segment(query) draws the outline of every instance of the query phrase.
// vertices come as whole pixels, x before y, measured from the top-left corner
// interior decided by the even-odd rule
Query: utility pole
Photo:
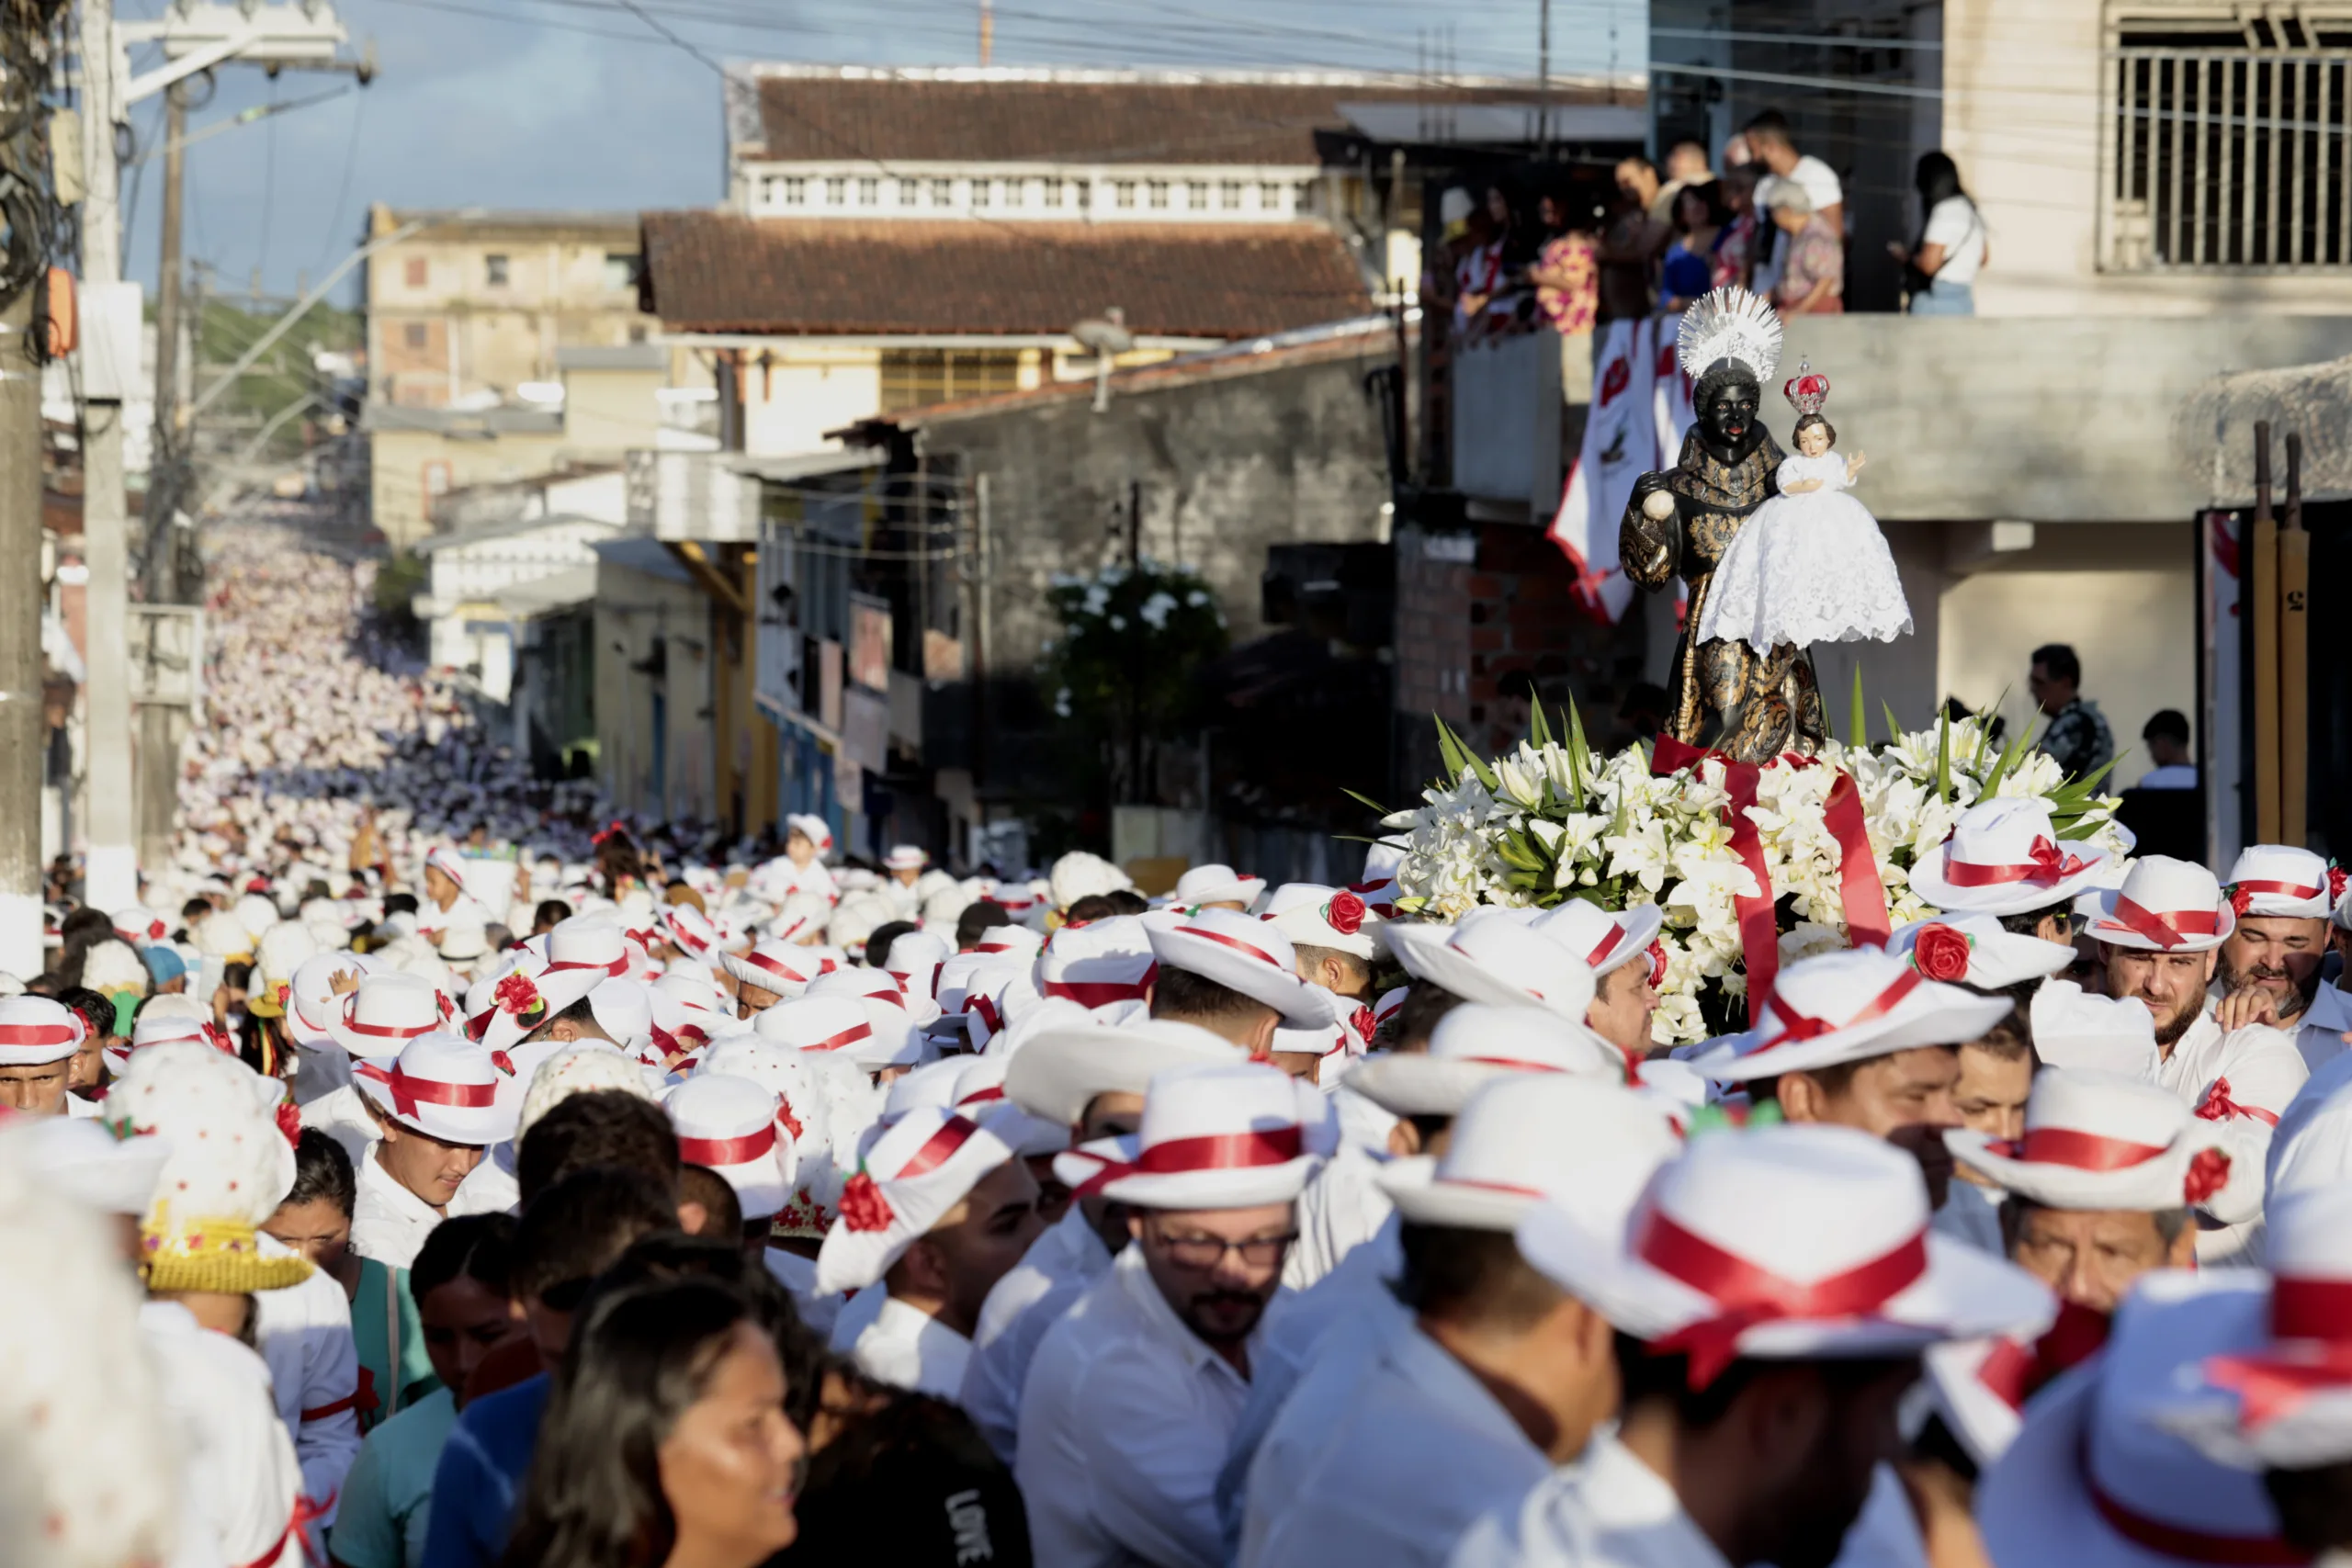
[[[991,0],[979,0],[978,45],[978,64],[985,68],[991,64],[993,31],[993,13]]]
[[[28,980],[42,970],[41,806],[46,724],[43,693],[45,664],[40,645],[43,445],[40,361],[33,333],[47,330],[40,280],[49,262],[42,225],[12,226],[5,270],[13,291],[0,309],[0,971]],[[49,128],[39,99],[45,73],[40,65],[53,9],[16,4],[0,19],[0,117],[17,130],[0,146],[0,171],[35,203],[46,203],[52,186],[43,148]]]
[[[182,225],[187,88],[184,80],[165,87],[164,181],[158,279],[153,434],[144,520],[146,602],[152,605],[179,604],[181,541],[175,520],[187,493],[187,446],[177,427],[175,412],[182,309]],[[176,807],[179,758],[188,715],[174,705],[150,699],[138,709],[137,848],[142,866],[168,863]]]
[[[1551,148],[1550,124],[1551,89],[1548,63],[1551,26],[1551,0],[1539,0],[1538,103],[1537,142],[1544,155],[1548,158]]]
[[[84,902],[103,911],[136,903],[139,892],[135,831],[128,597],[129,550],[120,386],[113,375],[94,375],[93,358],[123,347],[107,342],[94,311],[84,347],[84,539],[87,570],[85,638],[86,824]],[[119,209],[115,127],[122,119],[113,0],[81,0],[78,44],[82,68],[84,200],[81,224],[84,296],[95,306],[115,295],[121,281]]]

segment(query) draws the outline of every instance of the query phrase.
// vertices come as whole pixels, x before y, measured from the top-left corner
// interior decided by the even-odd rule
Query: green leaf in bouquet
[[[1531,706],[1530,721],[1531,743],[1539,750],[1550,743],[1552,739],[1543,703],[1539,697]]]
[[[2069,780],[2070,786],[2078,784],[2083,796],[2086,799],[2094,794],[2101,782],[2130,752],[2128,748],[2114,756],[2107,762],[2087,775],[2076,780]]]
[[[1948,711],[1939,714],[1937,772],[1937,797],[1939,802],[1948,803],[1951,797],[1951,722]]]
[[[1888,728],[1889,745],[1893,744],[1902,737],[1904,731],[1890,705],[1883,700],[1882,705],[1883,714]]]
[[[1572,808],[1580,812],[1585,808],[1586,795],[1584,782],[1589,760],[1589,754],[1578,708],[1571,697],[1566,708],[1572,800]]]
[[[1867,750],[1869,745],[1861,667],[1858,661],[1853,672],[1853,677],[1848,744],[1857,750]]]
[[[1355,790],[1342,786],[1342,793],[1384,818],[1393,814],[1390,810],[1366,795]]]
[[[1437,728],[1442,764],[1446,773],[1445,783],[1449,787],[1457,783],[1468,765],[1469,758],[1468,752],[1442,718],[1433,714],[1432,717]]]
[[[2031,726],[2030,718],[2020,728],[2020,733],[2002,752],[1984,780],[1979,793],[1979,799],[1989,799],[1996,795],[1998,785],[2022,759],[2031,745]]]

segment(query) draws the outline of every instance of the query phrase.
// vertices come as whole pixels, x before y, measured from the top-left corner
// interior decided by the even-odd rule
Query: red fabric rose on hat
[[[776,1123],[786,1129],[796,1141],[803,1136],[803,1124],[795,1114],[787,1100],[779,1094],[777,1112],[775,1118]]]
[[[869,1233],[886,1231],[896,1218],[894,1213],[879,1188],[867,1172],[860,1171],[848,1179],[844,1186],[838,1211],[842,1223],[854,1233]]]
[[[1358,1036],[1368,1044],[1377,1029],[1378,1021],[1371,1008],[1361,1004],[1354,1009],[1350,1020],[1350,1025]]]
[[[1648,983],[1653,989],[1663,987],[1668,964],[1668,957],[1661,941],[1653,940],[1646,948],[1650,969]]]
[[[1912,951],[1913,966],[1927,979],[1945,983],[1964,981],[1970,963],[1972,939],[1964,932],[1938,921],[1924,925],[1917,933]]]
[[[2191,1206],[2201,1204],[2222,1189],[2227,1180],[2231,1161],[2228,1156],[2217,1149],[2209,1148],[2199,1152],[2190,1163],[2184,1182],[2184,1204]]]
[[[301,1126],[300,1110],[289,1099],[280,1100],[274,1112],[276,1125],[289,1145],[299,1146]]]
[[[1334,930],[1343,935],[1352,935],[1357,932],[1367,912],[1364,901],[1351,891],[1341,889],[1326,904],[1323,917]]]
[[[2228,900],[2236,916],[2243,918],[2250,912],[2252,898],[2251,891],[2243,886],[2233,885],[2228,890]]]
[[[518,1017],[539,1010],[544,1005],[543,999],[529,976],[518,971],[508,975],[498,983],[494,994],[495,1005],[498,1010]]]
[[[2341,868],[2332,863],[2327,868],[2329,897],[2332,903],[2341,899],[2347,885],[2347,873]]]

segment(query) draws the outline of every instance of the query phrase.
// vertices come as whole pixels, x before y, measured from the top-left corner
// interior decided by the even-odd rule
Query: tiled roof
[[[1057,334],[1115,304],[1137,335],[1234,338],[1258,335],[1361,313],[1371,304],[1363,281],[1340,237],[1318,224],[1080,224],[977,221],[755,220],[717,212],[645,214],[642,235],[644,304],[673,331],[835,334]]]
[[[1528,98],[1525,85],[1484,89],[1396,86],[1336,77],[1295,81],[1111,80],[1071,77],[964,80],[871,75],[836,76],[797,73],[759,77],[757,107],[766,159],[784,161],[861,160],[1301,164],[1319,163],[1313,132],[1346,129],[1340,104]],[[1555,101],[1572,102],[1603,95],[1563,87]]]

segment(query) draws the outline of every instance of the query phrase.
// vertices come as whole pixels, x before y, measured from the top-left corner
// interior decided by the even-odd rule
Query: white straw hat
[[[1822,1068],[1924,1046],[1954,1044],[1980,1037],[2012,1009],[2007,997],[1987,997],[1928,979],[1904,957],[1876,949],[1849,949],[1792,964],[1776,976],[1753,1029],[1726,1038],[1690,1063],[1696,1070],[1717,1081],[1740,1082]]]
[[[2042,1207],[2068,1211],[2131,1211],[2154,1213],[2210,1204],[2228,1185],[2245,1184],[2252,1201],[2228,1204],[2233,1218],[2250,1218],[2260,1207],[2260,1172],[2233,1169],[2222,1124],[2197,1119],[2177,1095],[2155,1085],[2104,1072],[2051,1067],[2036,1076],[2026,1108],[2024,1136],[2014,1148],[1967,1128],[1946,1129],[1943,1139],[1956,1159],[1996,1186]]]
[[[2224,882],[2234,914],[2241,916],[2327,919],[2346,887],[2346,874],[2310,850],[2283,845],[2256,844],[2242,850]]]
[[[2157,1082],[2161,1063],[2153,1018],[2145,1003],[2135,998],[2109,998],[2089,994],[2074,982],[2052,979],[2036,989],[2030,1009],[2030,1032],[2037,1058],[2047,1066],[2102,1071],[2149,1083]]]
[[[754,1080],[735,1075],[713,1073],[694,1075],[672,1091],[663,1103],[678,1139],[681,1160],[716,1171],[733,1189],[746,1221],[766,1218],[783,1210],[794,1191],[798,1165],[791,1134],[779,1124],[779,1097]]]
[[[2135,950],[2193,953],[2217,949],[2235,930],[2235,916],[2211,871],[2201,864],[2152,854],[2134,860],[2120,887],[2101,890],[2098,895],[2098,915],[2089,922],[2086,933],[2104,944]]]
[[[86,1037],[80,1016],[51,998],[28,994],[0,998],[0,1066],[41,1066],[72,1056]]]
[[[1244,1061],[1170,1067],[1150,1079],[1137,1134],[1090,1143],[1057,1158],[1056,1173],[1083,1196],[1097,1192],[1113,1201],[1161,1210],[1238,1209],[1289,1202],[1296,1198],[1318,1163],[1309,1116],[1328,1122],[1329,1106],[1318,1090],[1269,1066]]]
[[[327,1022],[327,1035],[356,1059],[397,1055],[409,1042],[452,1027],[452,1010],[437,988],[424,978],[402,973],[363,974],[356,988],[343,995],[339,1008]]]
[[[815,1288],[820,1295],[867,1288],[882,1279],[901,1256],[991,1173],[1015,1157],[1011,1148],[978,1122],[933,1108],[917,1110],[881,1134],[865,1152],[860,1171],[843,1186],[837,1217],[825,1236],[817,1259]]]
[[[1230,865],[1212,863],[1192,867],[1182,874],[1168,901],[1175,906],[1194,908],[1212,903],[1239,904],[1245,911],[1266,888],[1264,879],[1238,874]]]
[[[1961,815],[1947,840],[1918,859],[1908,874],[1911,886],[1921,899],[1941,910],[2003,915],[2025,913],[2067,902],[2094,885],[2107,861],[2106,852],[2085,841],[2061,842],[2045,801],[2033,797],[2004,797],[1973,805]]]
[[[715,956],[721,966],[740,982],[784,998],[797,997],[828,967],[823,958],[808,948],[780,940],[771,939],[763,941],[742,954],[722,952]]]
[[[1595,977],[1582,953],[1574,951],[1553,936],[1534,931],[1518,911],[1481,907],[1453,926],[1389,921],[1381,928],[1385,940],[1408,972],[1466,1001],[1509,1006],[1538,1005],[1581,1024],[1595,995]]]
[[[1149,929],[1136,916],[1121,916],[1061,927],[1045,942],[1035,959],[1037,988],[1043,997],[1070,999],[1091,1009],[1147,997],[1159,967]]]
[[[1238,910],[1206,908],[1170,925],[1147,927],[1151,949],[1161,966],[1193,973],[1266,1005],[1293,1024],[1312,1025],[1332,1021],[1329,993],[1310,986],[1297,975],[1295,955],[1288,938],[1263,922]]]
[[[1546,1075],[1484,1085],[1460,1110],[1442,1156],[1399,1158],[1381,1169],[1377,1182],[1408,1224],[1510,1232],[1539,1201],[1555,1202],[1600,1235],[1618,1233],[1655,1170],[1679,1151],[1680,1144],[1663,1112],[1632,1091],[1602,1078]]]
[[[827,996],[784,1001],[763,1010],[753,1021],[753,1032],[759,1038],[795,1050],[831,1053],[866,1046],[876,1038],[868,1011],[856,997]]]
[[[1656,944],[1663,924],[1664,909],[1658,905],[1639,905],[1612,914],[1589,899],[1570,897],[1530,923],[1532,929],[1556,941],[1584,960],[1596,979],[1637,958],[1646,959],[1655,968],[1663,967],[1664,953]]]
[[[505,1078],[493,1062],[490,1049],[456,1033],[429,1033],[407,1042],[397,1055],[359,1061],[353,1067],[353,1083],[363,1096],[395,1121],[441,1143],[484,1147],[511,1136],[519,1113],[519,1098],[501,1093]]]
[[[1295,883],[1280,886],[1267,896],[1261,918],[1296,944],[1324,947],[1349,953],[1368,962],[1380,951],[1374,932],[1380,922],[1361,896],[1351,890],[1316,884]]]
[[[1534,1209],[1517,1233],[1522,1256],[1657,1353],[1686,1353],[1693,1386],[1704,1386],[1735,1359],[1813,1359],[1904,1354],[1944,1339],[2008,1332],[2040,1332],[2056,1305],[2042,1283],[2012,1265],[1928,1230],[1930,1209],[1916,1160],[1880,1139],[1838,1126],[1785,1124],[1702,1137],[1659,1171],[1621,1238],[1601,1241],[1549,1205]]]
[[[1950,984],[1962,984],[1988,992],[2055,975],[2075,961],[2073,946],[2005,930],[1998,916],[1961,910],[1911,922],[1894,930],[1886,950],[1906,958],[1926,978]]]
[[[1343,1079],[1347,1087],[1398,1116],[1457,1114],[1475,1094],[1498,1077],[1532,1075],[1568,1075],[1623,1082],[1623,1055],[1585,1026],[1537,1007],[1465,1003],[1449,1010],[1433,1030],[1426,1053],[1378,1053],[1355,1065]]]
[[[1077,1125],[1090,1102],[1104,1093],[1144,1094],[1156,1074],[1181,1066],[1239,1063],[1247,1059],[1240,1047],[1196,1025],[1148,1019],[1115,1026],[1090,1021],[1042,1029],[1006,1058],[1005,1096],[1025,1111],[1065,1127]]]

